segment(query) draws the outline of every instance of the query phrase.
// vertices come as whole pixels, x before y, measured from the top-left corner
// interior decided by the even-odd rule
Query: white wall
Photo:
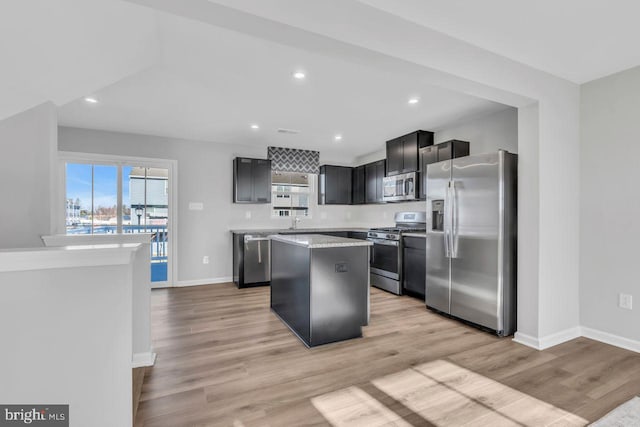
[[[632,69],[585,84],[581,89],[581,182],[580,255],[580,317],[582,326],[635,341],[640,352],[640,280],[638,276],[638,239],[640,235],[640,192],[638,188],[640,181],[640,146],[638,139],[640,132],[640,67]],[[619,293],[632,294],[635,300],[632,312],[617,307]]]
[[[41,235],[50,233],[50,222],[52,179],[54,172],[51,164],[56,147],[57,133],[57,122],[55,108],[52,103],[46,103],[0,121],[0,180],[0,200],[4,201],[0,205],[0,248],[25,247],[42,246]]]
[[[178,272],[178,282],[184,283],[231,280],[232,270],[231,236],[229,228],[286,228],[290,226],[290,219],[271,219],[271,205],[232,204],[232,159],[237,156],[266,158],[266,148],[260,148],[207,142],[189,141],[160,137],[61,127],[59,131],[59,149],[63,151],[82,152],[178,160],[178,166],[178,228],[177,232],[178,254],[177,266]],[[342,226],[350,223],[350,207],[340,206],[323,206],[318,209],[314,208],[317,198],[312,196],[313,217],[302,221],[299,227],[322,226]],[[204,202],[204,211],[192,211],[188,209],[189,202]],[[210,256],[210,264],[204,265],[202,261],[204,255]]]
[[[46,247],[79,246],[113,244],[126,244],[137,243],[143,247],[135,252],[132,266],[133,270],[132,311],[133,318],[132,347],[132,367],[153,366],[156,356],[152,349],[151,328],[151,280],[149,267],[151,254],[150,245],[152,233],[127,233],[123,234],[70,235],[62,234],[41,237]]]
[[[470,153],[475,154],[496,151],[501,148],[513,153],[518,153],[518,110],[513,107],[497,113],[480,117],[473,120],[443,129],[435,130],[434,143],[438,143],[453,139],[470,141]],[[426,207],[423,202],[409,202],[407,203],[395,203],[376,205],[354,206],[354,220],[364,226],[371,226],[392,225],[394,212],[415,210],[424,211]],[[386,150],[380,150],[357,158],[355,165],[358,165],[386,158]]]
[[[132,332],[132,252],[141,249],[135,245],[129,247],[91,247],[84,249],[33,248],[26,251],[0,251],[0,328],[3,342],[0,354],[0,401],[6,404],[70,404],[70,426],[127,426],[132,424],[132,393],[131,370]]]
[[[519,231],[517,248],[518,252],[517,270],[518,274],[517,299],[517,327],[519,331],[527,331],[529,336],[535,337],[539,336],[539,329],[538,314],[540,307],[539,293],[540,289],[537,285],[539,281],[539,271],[537,267],[539,263],[539,234],[531,227],[519,227]],[[538,181],[529,178],[533,175],[538,166],[538,149],[537,142],[539,138],[538,131],[538,105],[534,104],[528,107],[518,109],[518,119],[519,123],[518,132],[519,155],[518,162],[518,207],[519,219],[529,217],[530,221],[535,222],[539,221],[539,200]],[[531,345],[538,346],[534,341]]]
[[[468,141],[470,142],[470,154],[477,154],[495,151],[502,149],[514,153],[518,153],[518,109],[514,108],[508,108],[503,111],[479,117],[456,126],[440,129],[435,132],[434,143],[438,143],[453,139]]]

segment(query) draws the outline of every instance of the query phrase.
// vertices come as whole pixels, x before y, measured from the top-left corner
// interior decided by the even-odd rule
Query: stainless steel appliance
[[[267,282],[271,281],[270,239],[265,235],[250,235],[246,234],[244,237],[244,284],[254,284]]]
[[[404,174],[396,175],[383,178],[383,200],[387,202],[416,200],[418,196],[418,192],[416,188],[417,183],[416,172],[411,172]]]
[[[371,285],[398,295],[402,294],[402,250],[401,241],[403,232],[418,231],[425,231],[426,227],[426,212],[397,212],[394,218],[396,223],[396,227],[380,228],[376,228],[369,230],[367,239],[373,243],[370,253],[370,281]]]
[[[517,156],[501,150],[496,153],[481,154],[430,164],[427,168],[427,225],[426,282],[426,306],[436,310],[494,331],[501,336],[511,335],[515,331],[516,319],[516,228]]]

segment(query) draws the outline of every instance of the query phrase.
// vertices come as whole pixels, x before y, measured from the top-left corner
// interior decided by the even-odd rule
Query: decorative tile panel
[[[268,147],[268,157],[272,162],[272,170],[275,170],[283,172],[293,172],[319,174],[319,152],[317,151],[296,149],[280,147]]]

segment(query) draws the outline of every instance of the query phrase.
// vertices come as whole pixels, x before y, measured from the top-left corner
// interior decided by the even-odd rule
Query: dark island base
[[[362,337],[362,327],[368,323],[368,297],[369,285],[368,246],[317,248],[313,249],[272,239],[272,258],[271,305],[272,310],[309,348],[338,341]]]

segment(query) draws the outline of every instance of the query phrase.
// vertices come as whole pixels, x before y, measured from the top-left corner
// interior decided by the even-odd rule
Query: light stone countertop
[[[127,264],[132,263],[132,254],[143,246],[139,243],[119,244],[77,245],[58,247],[41,247],[6,249],[0,249],[0,273],[6,272],[19,271],[51,269],[84,267]]]
[[[275,234],[282,233],[286,234],[293,233],[308,233],[335,232],[368,232],[370,228],[352,227],[321,227],[315,228],[309,227],[311,228],[299,228],[295,229],[287,228],[274,228],[238,229],[230,229],[229,231],[236,234],[265,233],[271,233]]]
[[[372,242],[364,240],[345,238],[325,235],[309,234],[300,234],[296,235],[269,235],[270,239],[308,248],[313,249],[323,248],[346,247],[367,246],[371,246]]]
[[[405,237],[411,237],[426,238],[426,232],[410,232],[408,233],[402,233],[402,236]]]
[[[353,231],[362,233],[366,233],[370,229],[359,227],[310,227],[308,228],[239,228],[241,229],[233,228],[229,230],[232,233],[239,234],[262,233],[260,234],[271,233],[276,234],[281,233],[285,234],[294,233],[326,233],[346,231]]]

